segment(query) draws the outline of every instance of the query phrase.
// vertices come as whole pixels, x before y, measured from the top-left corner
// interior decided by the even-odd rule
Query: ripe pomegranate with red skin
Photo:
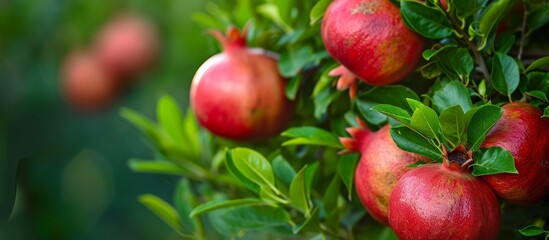
[[[115,18],[104,27],[99,33],[95,41],[94,50],[100,62],[115,76],[121,79],[128,80],[142,73],[151,67],[157,58],[158,50],[158,38],[157,33],[153,25],[147,20],[137,14],[127,13]]]
[[[542,117],[542,111],[526,103],[520,102],[513,102],[503,106],[503,115],[498,121],[488,134],[480,148],[489,148],[494,146],[498,146],[508,150],[513,156],[515,160],[515,164],[518,174],[510,174],[506,173],[483,176],[484,180],[489,183],[499,197],[505,201],[517,204],[532,204],[538,202],[549,194],[549,150],[549,119]]]
[[[424,44],[423,39],[417,34],[408,29],[401,18],[399,9],[387,0],[336,0],[331,3],[326,11],[321,27],[322,40],[329,54],[343,66],[334,71],[332,75],[344,75],[348,70],[362,80],[372,85],[387,85],[401,80],[413,71],[421,56]],[[338,84],[339,90],[356,84],[347,77],[342,84]]]
[[[470,154],[466,157],[456,157],[460,161],[449,160],[447,156],[443,157],[443,163],[427,164],[413,169],[404,174],[399,180],[390,196],[388,213],[389,225],[401,240],[411,239],[415,240],[428,239],[469,239],[473,240],[482,239],[488,240],[497,238],[501,221],[501,215],[498,201],[490,186],[479,178],[472,176],[467,168],[471,161],[462,163],[462,159],[470,159]],[[448,155],[456,153],[463,156],[464,146],[459,148]]]
[[[398,179],[406,172],[411,169],[405,167],[421,160],[428,162],[431,160],[419,155],[401,150],[394,142],[390,134],[390,126],[386,125],[376,132],[372,132],[366,129],[347,129],[354,136],[355,145],[344,144],[349,147],[353,147],[361,153],[361,158],[355,172],[355,184],[357,193],[362,203],[373,218],[383,224],[388,224],[387,215],[387,209],[390,195]],[[350,140],[343,138],[341,142],[349,142]]]
[[[279,74],[277,56],[262,49],[256,48],[247,48],[245,42],[245,34],[241,34],[236,28],[230,28],[226,37],[217,31],[211,33],[222,43],[224,51],[208,59],[197,71],[192,81],[190,97],[191,103],[199,122],[206,128],[216,135],[233,140],[251,140],[262,139],[274,136],[283,130],[291,118],[293,111],[293,104],[285,95],[285,79]]]
[[[93,111],[104,107],[114,100],[118,91],[117,84],[111,76],[102,66],[95,57],[86,52],[79,51],[75,51],[68,56],[62,67],[61,75],[62,79],[62,89],[70,105],[80,110]]]

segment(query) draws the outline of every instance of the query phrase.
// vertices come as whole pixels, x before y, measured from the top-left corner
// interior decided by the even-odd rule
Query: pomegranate
[[[340,139],[349,150],[360,152],[361,158],[355,172],[355,184],[357,193],[362,203],[371,216],[379,222],[383,224],[387,224],[387,208],[390,194],[397,181],[407,170],[411,170],[405,167],[420,160],[431,161],[419,155],[401,150],[393,141],[390,132],[390,126],[386,125],[377,132],[372,132],[366,129],[352,128],[346,130],[352,135],[354,139],[344,138]]]
[[[500,207],[496,196],[488,184],[478,178],[471,175],[468,168],[471,162],[471,153],[465,153],[465,148],[461,146],[448,154],[444,154],[442,164],[438,163],[422,165],[407,172],[400,178],[391,194],[389,201],[388,217],[389,225],[401,240],[412,239],[416,240],[427,239],[495,239],[498,235],[501,219]]]
[[[285,81],[278,71],[278,62],[276,54],[257,48],[246,48],[245,30],[242,34],[237,28],[229,28],[226,37],[218,31],[211,32],[222,44],[224,51],[208,59],[197,71],[192,81],[190,96],[190,101],[199,122],[206,128],[216,135],[233,140],[253,140],[271,137],[282,131],[291,118],[293,111],[293,104],[285,95]]]
[[[95,40],[94,50],[100,62],[114,75],[121,79],[128,80],[137,75],[141,74],[151,66],[156,59],[158,50],[158,42],[156,30],[150,22],[137,14],[125,13],[116,17],[101,30]]]
[[[518,204],[532,204],[538,202],[549,194],[549,150],[549,119],[542,117],[542,111],[524,102],[514,102],[506,104],[502,107],[504,112],[502,116],[488,134],[480,148],[486,148],[497,146],[507,149],[513,156],[515,160],[515,164],[518,174],[512,174],[506,173],[483,176],[483,179],[493,188],[496,193],[502,200]]]
[[[111,76],[93,56],[86,52],[80,51],[75,51],[69,55],[62,68],[61,74],[62,80],[62,87],[67,99],[72,106],[81,110],[97,110],[105,106],[114,100],[118,92],[117,84]]]
[[[336,0],[331,3],[326,11],[321,27],[322,40],[329,54],[342,65],[331,74],[344,76],[338,84],[340,90],[357,84],[355,78],[349,78],[347,74],[351,73],[362,80],[372,85],[387,85],[401,80],[413,71],[421,56],[424,44],[424,40],[417,34],[406,27],[401,17],[399,9],[388,0]]]

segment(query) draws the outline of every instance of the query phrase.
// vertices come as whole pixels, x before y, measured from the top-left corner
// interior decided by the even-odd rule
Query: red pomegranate
[[[95,57],[86,52],[80,51],[73,51],[68,57],[64,63],[61,72],[62,84],[62,89],[70,105],[80,110],[97,110],[107,105],[113,101],[117,94],[117,84],[109,74],[96,59]]]
[[[443,157],[443,163],[427,164],[413,169],[404,174],[399,180],[390,196],[388,214],[389,225],[401,240],[411,239],[415,240],[428,239],[442,240],[447,239],[457,239],[470,240],[484,239],[488,240],[497,238],[501,220],[501,215],[498,201],[490,186],[479,178],[472,176],[467,168],[471,162],[471,153],[465,154],[465,148],[462,146]]]
[[[246,43],[245,33],[241,33],[235,28],[229,28],[226,38],[218,31],[211,32],[222,44],[224,51],[208,59],[197,71],[193,79],[191,87],[190,100],[198,120],[202,125],[216,135],[233,140],[253,140],[271,137],[282,131],[289,121],[293,113],[293,104],[285,95],[285,79],[279,74],[277,56],[262,49],[256,48],[247,48]]]
[[[390,134],[390,126],[387,125],[376,132],[372,132],[367,129],[351,128],[347,130],[354,138],[341,138],[341,142],[350,150],[360,152],[361,158],[355,172],[355,184],[357,193],[362,203],[371,216],[379,222],[383,224],[388,224],[387,219],[387,208],[390,195],[398,179],[406,172],[410,170],[407,166],[420,160],[431,161],[419,155],[404,151],[397,147]]]
[[[399,9],[388,0],[336,0],[331,3],[326,11],[321,27],[322,40],[329,54],[342,65],[331,74],[334,75],[344,75],[345,72],[349,71],[364,81],[372,85],[387,85],[401,80],[413,71],[421,56],[424,43],[423,39],[417,34],[408,29],[401,18]],[[337,84],[340,89],[353,85],[354,81],[349,82],[348,76],[342,84]]]
[[[102,29],[95,40],[94,51],[103,65],[116,76],[122,79],[127,80],[140,74],[149,69],[155,61],[158,53],[158,38],[156,30],[152,24],[146,19],[134,13],[125,13],[116,17],[107,24]]]
[[[502,200],[517,204],[532,204],[538,202],[549,194],[549,119],[542,117],[542,111],[524,102],[514,102],[506,104],[502,107],[504,112],[502,116],[488,134],[480,148],[486,148],[497,146],[507,149],[513,156],[515,160],[515,164],[518,174],[512,174],[504,173],[500,174],[483,176],[483,179],[493,188],[496,193]]]

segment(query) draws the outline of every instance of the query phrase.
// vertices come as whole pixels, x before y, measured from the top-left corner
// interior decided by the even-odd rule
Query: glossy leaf
[[[495,124],[503,114],[503,110],[499,107],[491,105],[486,105],[477,109],[473,115],[468,123],[467,131],[467,142],[471,150],[473,151],[477,150],[480,145],[484,140],[486,136],[489,131]]]
[[[548,56],[537,59],[533,62],[526,68],[525,72],[528,72],[544,68],[549,66],[549,56]]]
[[[527,236],[530,237],[539,235],[549,232],[539,227],[534,225],[529,225],[531,226],[524,227],[524,228],[519,230],[519,231],[523,236]]]
[[[308,195],[307,195],[305,179],[305,172],[306,166],[300,170],[297,174],[292,181],[290,185],[290,192],[289,192],[291,204],[294,208],[298,209],[308,215],[310,210],[310,199]]]
[[[439,119],[435,111],[432,109],[424,105],[420,105],[414,112],[410,124],[411,128],[415,129],[422,134],[426,136],[434,139],[438,139],[441,132],[441,127]]]
[[[287,137],[294,138],[287,141],[282,144],[283,146],[296,145],[314,145],[330,147],[339,149],[343,147],[342,146],[337,137],[331,133],[325,130],[319,128],[308,126],[303,127],[297,127],[291,128],[283,132],[281,135]]]
[[[323,197],[322,202],[323,207],[326,212],[330,212],[337,208],[337,201],[340,196],[340,178],[336,175],[330,182],[330,183],[327,187]]]
[[[460,20],[464,21],[468,18],[472,16],[478,9],[479,8],[478,4],[478,0],[448,0],[449,5],[453,6],[455,10],[457,16]]]
[[[351,200],[354,186],[354,179],[355,169],[359,161],[360,156],[357,152],[353,154],[347,154],[343,155],[338,158],[337,172],[345,186],[347,190],[348,195],[348,199]]]
[[[532,91],[526,92],[526,94],[533,97],[541,100],[545,102],[548,102],[548,99],[546,93],[542,91],[538,90],[534,90]]]
[[[464,112],[467,112],[472,106],[472,102],[467,88],[463,84],[458,81],[451,81],[446,84],[440,90],[435,92],[433,96],[433,104],[434,108],[438,110],[438,112],[442,112],[448,108],[452,106],[459,105]]]
[[[372,108],[372,110],[375,110],[392,118],[396,120],[405,125],[409,126],[412,118],[409,113],[405,110],[401,108],[386,104],[381,104]]]
[[[267,204],[260,199],[252,198],[243,198],[245,199],[225,200],[221,200],[209,202],[199,205],[193,209],[191,213],[190,212],[190,217],[195,217],[208,212],[220,209],[225,208],[240,206],[266,205]]]
[[[549,118],[549,106],[544,109],[544,113],[543,117],[548,118]]]
[[[319,0],[310,11],[310,24],[312,25],[316,23],[319,19],[321,19],[332,0]]]
[[[284,183],[289,186],[293,178],[295,177],[296,173],[293,167],[280,155],[279,155],[272,161],[272,165],[273,167],[274,173],[277,179],[279,179]]]
[[[318,206],[312,210],[310,215],[306,218],[304,222],[300,224],[294,226],[292,229],[293,234],[297,234],[302,231],[305,230],[314,231],[318,231],[319,226],[318,221],[319,223],[319,216],[320,210],[319,212],[320,207]]]
[[[132,159],[128,161],[128,165],[132,171],[138,172],[157,173],[166,174],[181,175],[185,175],[189,174],[189,171],[176,164],[172,162],[156,160],[148,160]]]
[[[480,149],[474,152],[474,161],[472,175],[477,176],[488,175],[502,173],[512,173],[519,174],[515,167],[514,159],[511,153],[505,149],[500,147],[492,147],[488,149]]]
[[[199,204],[197,198],[193,192],[191,184],[188,179],[182,178],[178,183],[174,195],[174,205],[179,214],[180,217],[185,226],[182,226],[188,228],[192,231],[195,231],[197,225],[201,225],[201,219],[191,219],[190,214],[193,208]]]
[[[459,105],[454,106],[450,107],[445,110],[440,114],[439,118],[442,128],[442,132],[445,137],[448,141],[452,143],[452,147],[456,147],[456,146],[466,142],[466,138],[465,131],[467,126],[465,122],[465,114]]]
[[[160,124],[171,138],[175,145],[180,147],[186,145],[184,140],[185,138],[183,135],[183,118],[180,110],[175,99],[165,94],[158,102],[157,111],[157,117]]]
[[[263,186],[267,187],[271,189],[276,193],[278,191],[275,186],[275,182],[274,175],[270,162],[261,155],[253,150],[245,148],[236,148],[232,150],[231,149],[230,160],[228,156],[227,161],[232,163],[238,172],[239,172],[247,179],[255,184],[259,186]]]
[[[441,53],[436,55],[437,64],[442,70],[445,73],[452,79],[460,80],[467,83],[474,68],[474,61],[468,50],[469,49],[458,47],[453,46],[442,49],[444,50],[439,52]]]
[[[445,15],[441,12],[435,9],[418,2],[405,0],[402,0],[400,5],[402,18],[408,27],[412,29],[416,32],[428,38],[443,38],[452,35],[452,28]]]
[[[513,58],[507,55],[499,53],[496,53],[493,59],[491,73],[493,85],[496,90],[502,94],[506,96],[510,96],[517,88],[519,83],[520,78],[518,65]]]
[[[513,1],[515,0],[497,0],[499,1],[494,1],[489,5],[480,18],[479,26],[479,30],[482,37],[480,48],[482,49],[485,45],[489,36],[494,30],[499,22],[504,19],[507,15],[510,9],[514,6]]]
[[[427,157],[435,160],[442,163],[442,152],[431,142],[416,132],[412,130],[405,126],[393,126],[390,131],[392,137],[397,146],[402,149],[406,151],[416,153]]]
[[[254,206],[244,206],[222,209],[211,213],[219,212],[221,214],[216,214],[217,220],[234,228],[242,230],[248,229],[272,227],[292,224],[291,217],[283,208],[271,206],[256,205]]]
[[[227,168],[229,172],[245,186],[249,189],[257,193],[259,193],[260,189],[259,185],[254,182],[246,177],[236,166],[233,159],[233,151],[229,150],[226,151],[225,163]]]
[[[182,234],[183,229],[181,220],[177,211],[168,203],[154,195],[150,194],[144,194],[139,197],[139,202],[146,206],[150,210],[167,224],[178,233]]]

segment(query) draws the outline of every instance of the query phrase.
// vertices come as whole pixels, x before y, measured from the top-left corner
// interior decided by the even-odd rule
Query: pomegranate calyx
[[[337,80],[336,89],[340,91],[344,90],[349,89],[349,96],[352,101],[356,96],[358,87],[358,83],[356,75],[354,74],[345,67],[342,64],[334,69],[329,72],[328,75],[334,77],[339,76],[339,79]]]
[[[349,133],[350,137],[339,137],[339,140],[345,149],[337,153],[341,155],[356,152],[360,152],[369,141],[371,135],[377,133],[369,130],[366,126],[361,120],[357,119],[358,122],[361,127],[350,127],[345,129]]]
[[[443,152],[443,166],[449,169],[458,170],[466,170],[473,162],[472,151],[468,151],[464,145],[460,145],[456,147],[451,151],[449,153],[444,145],[442,146]]]
[[[232,26],[227,29],[225,36],[221,31],[217,30],[210,30],[209,33],[213,36],[220,42],[222,46],[225,51],[237,48],[242,48],[246,47],[246,37],[248,29],[248,27],[246,27],[241,31],[237,28],[233,26]]]

